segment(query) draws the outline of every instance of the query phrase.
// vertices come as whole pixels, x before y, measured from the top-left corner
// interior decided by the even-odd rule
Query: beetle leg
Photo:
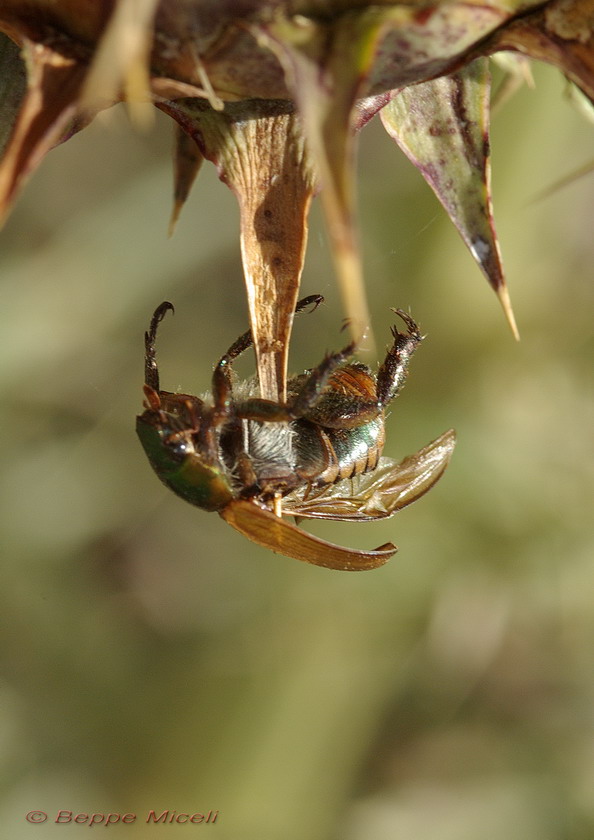
[[[145,334],[145,385],[149,387],[158,394],[160,390],[159,383],[159,376],[156,358],[156,351],[155,346],[158,327],[168,310],[174,311],[173,305],[167,301],[163,301],[155,311],[151,319],[149,329]]]
[[[376,379],[364,364],[357,363],[343,365],[331,375],[327,385],[307,410],[304,418],[319,426],[329,429],[342,430],[355,429],[377,418],[382,410],[382,406],[378,401]],[[292,392],[298,391],[299,386],[297,380],[291,380]],[[298,377],[302,381],[306,377]]]
[[[352,342],[340,352],[327,355],[320,364],[309,373],[300,389],[285,405],[269,400],[258,398],[252,398],[234,405],[234,413],[236,417],[264,422],[286,422],[302,418],[315,404],[333,372],[345,362],[353,354],[356,344]]]
[[[356,342],[352,342],[341,351],[326,356],[319,365],[310,372],[298,392],[288,403],[288,411],[291,419],[298,419],[306,415],[308,411],[315,403],[334,371],[353,355],[356,347]]]
[[[242,498],[248,498],[259,493],[259,489],[257,483],[257,476],[251,458],[247,452],[243,451],[238,453],[236,461],[236,470],[240,483],[243,488],[242,494]]]
[[[246,450],[244,441],[243,424],[235,419],[226,426],[221,441],[221,449],[228,467],[237,480],[242,489],[241,497],[248,498],[260,492],[257,483],[257,475],[251,458]]]
[[[224,361],[228,364],[232,362],[253,345],[253,340],[252,331],[248,330],[235,341],[220,360],[217,366]],[[305,297],[297,303],[294,314],[298,314],[311,305],[315,306],[312,312],[325,300],[322,295],[316,294]]]
[[[400,333],[394,325],[392,332],[394,342],[378,372],[376,381],[363,366],[347,365],[336,371],[355,349],[353,343],[339,353],[326,357],[318,367],[312,371],[294,398],[288,402],[291,419],[304,417],[327,428],[347,430],[358,427],[374,419],[380,412],[399,392],[405,381],[409,362],[422,338],[417,323],[403,310],[393,310],[402,318],[408,329],[406,333]],[[332,389],[330,393],[321,393],[332,376]]]
[[[347,375],[341,370],[337,371],[353,354],[357,343],[351,342],[343,350],[327,355],[318,366],[305,376],[298,390],[289,400],[286,405],[272,401],[258,398],[253,398],[234,405],[234,413],[236,417],[264,422],[287,422],[306,417],[321,425],[333,426],[333,420],[337,419],[337,428],[350,428],[361,424],[364,411],[369,413],[369,419],[373,419],[381,409],[376,400],[369,401],[361,399],[359,393],[353,398],[350,394],[346,394],[348,420],[343,424],[342,419],[334,418],[331,410],[327,421],[310,416],[332,375],[343,378]],[[335,402],[338,398],[335,393],[333,397]],[[368,380],[373,381],[368,374]]]
[[[231,372],[231,367],[233,363],[239,356],[253,345],[253,338],[252,331],[248,330],[236,340],[218,362],[213,372],[212,388],[215,410],[215,422],[220,423],[228,416],[232,393]],[[296,304],[295,314],[300,313],[309,306],[313,305],[315,310],[324,300],[322,295],[317,294],[305,297]]]
[[[395,325],[391,329],[394,341],[378,371],[377,378],[377,393],[380,404],[384,406],[397,396],[406,379],[408,366],[412,356],[423,338],[417,325],[410,315],[399,309],[392,309],[404,322],[407,328],[407,333],[400,333]]]
[[[353,341],[341,351],[327,355],[319,365],[310,372],[297,392],[285,405],[258,398],[252,398],[234,406],[234,413],[236,417],[264,422],[286,422],[305,417],[320,425],[338,429],[354,428],[377,417],[382,408],[398,394],[405,381],[409,362],[422,338],[416,322],[402,310],[393,310],[403,319],[408,329],[407,333],[400,333],[396,327],[392,327],[394,342],[378,372],[374,394],[369,386],[374,382],[371,375],[353,366],[340,367],[353,355],[356,345]],[[216,368],[223,368],[232,358],[232,351],[240,347],[246,348],[251,345],[251,334],[247,333],[238,339]],[[319,403],[320,412],[316,411],[320,396],[333,375],[340,387],[334,389],[328,406]],[[218,391],[221,397],[218,409],[223,417],[227,416],[225,401],[230,399],[231,386],[228,369],[224,372],[229,382]],[[306,298],[298,305],[303,306],[312,301]]]
[[[291,414],[286,405],[265,399],[254,397],[239,403],[234,403],[233,414],[236,418],[262,422],[288,422],[293,419]]]

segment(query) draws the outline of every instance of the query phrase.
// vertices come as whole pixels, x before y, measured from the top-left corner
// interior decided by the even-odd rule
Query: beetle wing
[[[270,550],[293,558],[335,570],[357,571],[374,569],[384,564],[397,550],[395,545],[388,543],[370,551],[350,549],[333,544],[312,535],[291,524],[253,502],[242,500],[235,500],[226,506],[220,513],[221,517],[233,527],[249,539]]]
[[[283,499],[283,512],[298,517],[344,520],[365,521],[390,517],[398,510],[415,501],[431,488],[442,475],[451,457],[456,441],[454,430],[449,430],[422,449],[398,463],[386,458],[381,458],[378,466],[375,470],[353,479],[347,479],[308,494],[306,489],[294,491]]]

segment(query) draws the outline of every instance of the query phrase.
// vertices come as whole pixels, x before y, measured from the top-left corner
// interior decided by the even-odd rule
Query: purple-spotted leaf
[[[507,26],[496,31],[480,45],[480,54],[487,55],[503,50],[516,50],[529,56],[555,65],[594,103],[594,0],[552,0],[510,22]]]
[[[517,330],[507,290],[493,218],[490,185],[489,139],[489,73],[487,59],[478,59],[467,67],[451,75],[399,91],[381,112],[381,119],[387,131],[423,175],[446,210],[475,259],[499,297],[513,332],[517,336]]]
[[[342,14],[310,16],[284,16],[279,12],[269,23],[251,26],[258,38],[276,54],[285,72],[286,83],[302,116],[304,132],[323,187],[321,196],[345,311],[355,338],[361,339],[369,325],[355,215],[355,129],[369,119],[381,96],[386,97],[386,91],[443,72],[457,64],[456,53],[468,47],[469,41],[489,33],[510,14],[509,7],[450,4],[420,10],[415,6],[387,5],[350,9]],[[506,293],[501,270],[497,288],[504,303]],[[371,105],[371,114],[358,105],[360,99]],[[495,257],[488,267],[493,281],[495,277]],[[481,265],[486,266],[488,258],[485,254]],[[513,320],[508,304],[508,317]]]

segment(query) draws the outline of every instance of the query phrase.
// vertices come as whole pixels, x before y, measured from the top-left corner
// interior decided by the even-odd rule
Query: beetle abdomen
[[[338,430],[330,429],[322,430],[327,439],[331,452],[330,462],[325,470],[316,479],[317,485],[331,484],[368,472],[376,467],[385,442],[384,417],[380,416],[356,429],[348,430]]]
[[[356,429],[325,429],[303,420],[297,424],[296,448],[298,453],[298,471],[301,478],[318,486],[328,485],[368,472],[376,467],[382,452],[385,440],[384,419],[383,414]]]
[[[365,473],[376,467],[384,445],[384,414],[377,400],[376,378],[363,363],[351,363],[340,368],[331,376],[326,387],[311,410],[306,415],[306,419],[295,424],[297,433],[296,446],[299,456],[299,474],[302,479],[318,486],[327,485]]]

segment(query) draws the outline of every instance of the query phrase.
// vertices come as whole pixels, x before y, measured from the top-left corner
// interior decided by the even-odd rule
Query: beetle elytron
[[[257,378],[237,383],[231,367],[235,359],[253,344],[251,330],[243,334],[218,361],[212,377],[212,395],[204,400],[192,395],[161,391],[155,349],[158,326],[173,305],[166,301],[156,309],[145,337],[145,412],[137,418],[137,434],[158,477],[179,496],[206,511],[216,511],[244,536],[276,552],[328,568],[347,570],[367,570],[384,564],[397,550],[391,542],[370,551],[343,548],[318,538],[283,519],[281,515],[325,519],[361,521],[385,518],[423,495],[441,476],[456,444],[453,429],[400,463],[381,457],[384,441],[384,410],[402,388],[410,359],[422,339],[416,322],[402,310],[394,310],[407,326],[404,334],[392,326],[393,342],[376,374],[361,362],[348,362],[355,349],[353,342],[338,353],[328,354],[316,368],[288,380],[286,404],[259,398]],[[298,302],[296,313],[324,300],[316,294]]]

